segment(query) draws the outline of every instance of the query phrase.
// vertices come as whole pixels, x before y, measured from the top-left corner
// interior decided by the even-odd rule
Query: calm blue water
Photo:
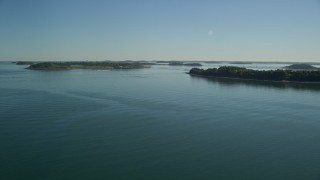
[[[320,85],[274,83],[268,82],[211,79],[188,76],[185,72],[191,67],[175,67],[164,65],[154,66],[150,69],[119,71],[76,70],[66,71],[31,71],[10,63],[0,63],[0,180],[20,180],[102,179],[215,179],[234,180],[244,179],[275,180],[320,180]],[[263,69],[264,64],[260,64],[258,69]]]

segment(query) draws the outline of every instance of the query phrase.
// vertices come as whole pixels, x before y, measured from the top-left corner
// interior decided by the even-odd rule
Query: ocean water
[[[11,63],[0,63],[0,180],[11,180],[118,179],[203,179],[236,180],[242,179],[277,180],[320,180],[320,85],[312,84],[280,83],[195,77],[184,73],[191,68],[162,65],[153,66],[149,69],[104,71],[88,70],[53,71],[31,71]],[[279,65],[254,64],[249,66],[259,69],[277,69]],[[220,66],[213,64],[206,64],[205,67]]]

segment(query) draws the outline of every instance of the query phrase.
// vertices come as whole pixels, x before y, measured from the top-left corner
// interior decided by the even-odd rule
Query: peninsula
[[[26,69],[35,70],[61,70],[82,69],[90,69],[99,70],[120,69],[136,69],[145,68],[149,67],[149,65],[145,63],[135,62],[123,62],[103,61],[97,61],[93,62],[87,61],[73,61],[71,62],[41,62],[32,64]]]
[[[256,70],[239,67],[231,66],[223,66],[219,68],[210,68],[205,70],[203,69],[196,68],[192,68],[189,72],[190,75],[194,75],[214,77],[228,78],[243,79],[260,80],[279,81],[284,81],[305,82],[319,82],[320,84],[320,71],[316,70],[315,71],[305,70],[296,71],[292,70],[284,70],[280,69],[276,70]]]

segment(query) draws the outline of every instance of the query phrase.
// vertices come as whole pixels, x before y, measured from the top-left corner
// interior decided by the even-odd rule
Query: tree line
[[[289,81],[310,82],[320,82],[320,71],[316,70],[317,71],[310,71],[306,70],[302,71],[286,70],[279,69],[275,70],[256,70],[239,67],[231,66],[223,66],[219,68],[210,68],[206,70],[197,68],[192,68],[189,72],[190,74],[207,76],[222,77],[234,78],[249,79],[261,80],[284,81]]]

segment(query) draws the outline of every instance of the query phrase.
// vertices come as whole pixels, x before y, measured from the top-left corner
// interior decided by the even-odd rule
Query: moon
[[[208,36],[210,36],[210,37],[214,35],[214,31],[213,30],[209,30],[208,32]]]

